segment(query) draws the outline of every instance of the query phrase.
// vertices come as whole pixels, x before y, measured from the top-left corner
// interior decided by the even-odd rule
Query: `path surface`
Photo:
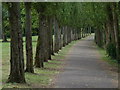
[[[107,63],[101,60],[101,58],[97,49],[95,45],[93,39],[94,41],[93,35],[88,37],[87,38],[80,41],[75,45],[73,47],[67,56],[66,66],[64,68],[63,72],[61,72],[56,80],[55,87],[56,88],[117,88],[118,84],[117,83],[117,73],[113,72],[109,72],[111,71],[107,68],[109,67]]]

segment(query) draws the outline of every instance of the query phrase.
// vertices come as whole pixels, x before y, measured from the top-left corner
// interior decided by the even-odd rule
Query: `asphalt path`
[[[94,42],[94,35],[91,35],[86,38],[81,40],[75,44],[67,55],[66,58],[66,64],[63,69],[63,70],[64,71],[59,74],[57,80],[56,78],[55,88],[116,88],[118,87],[118,83],[117,78],[118,77],[116,72],[110,70],[111,67],[105,61],[101,60],[101,56]]]

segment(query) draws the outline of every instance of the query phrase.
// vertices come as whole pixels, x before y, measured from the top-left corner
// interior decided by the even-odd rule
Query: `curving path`
[[[67,59],[66,64],[66,65],[63,70],[63,72],[61,72],[56,80],[55,87],[56,88],[117,88],[118,84],[117,83],[117,73],[112,71],[110,71],[109,66],[107,63],[101,60],[101,57],[94,43],[94,35],[91,35],[86,38],[81,40],[76,44],[73,47],[68,54],[66,58]]]

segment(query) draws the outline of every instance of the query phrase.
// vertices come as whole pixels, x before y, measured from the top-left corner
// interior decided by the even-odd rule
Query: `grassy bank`
[[[55,56],[52,56],[52,60],[48,60],[50,61],[48,62],[43,63],[45,64],[45,68],[41,69],[37,68],[35,68],[35,72],[34,74],[26,73],[25,72],[26,82],[28,83],[24,84],[10,83],[6,83],[8,77],[10,70],[9,72],[10,64],[10,44],[9,42],[5,43],[2,43],[2,76],[3,88],[32,88],[51,87],[51,84],[54,83],[54,79],[55,77],[60,71],[64,64],[64,60],[62,59],[65,59],[66,54],[68,53],[70,49],[77,41],[74,41],[72,42],[68,45],[60,50],[58,54],[55,54]],[[35,37],[33,37],[33,55],[35,58],[36,44],[37,38]],[[24,58],[25,56],[25,41],[24,43]]]
[[[107,62],[111,65],[115,67],[116,67],[120,66],[118,65],[118,61],[114,59],[107,55],[106,50],[97,46],[98,49],[100,54],[101,54],[102,58],[102,60],[106,61]]]

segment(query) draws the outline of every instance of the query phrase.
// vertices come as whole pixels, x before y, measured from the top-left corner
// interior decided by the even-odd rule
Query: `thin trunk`
[[[5,33],[4,27],[1,28],[3,28],[2,31],[3,29],[2,34],[2,42],[8,42],[7,39],[7,37]]]
[[[49,53],[48,59],[51,60],[52,50],[52,42],[53,38],[52,33],[52,18],[50,17],[48,17],[48,40],[49,38],[48,42],[49,46],[48,44],[48,55]]]
[[[31,3],[25,3],[26,15],[26,70],[25,71],[27,72],[34,73],[33,64],[33,59],[32,46],[32,32],[31,27],[32,29],[31,24]]]
[[[24,61],[23,52],[23,48],[22,33],[21,27],[20,14],[20,4],[19,2],[16,2],[12,3],[8,3],[10,4],[9,7],[9,11],[10,17],[9,17],[11,29],[11,52],[10,67],[10,74],[7,82],[8,82],[15,83],[13,82],[19,83],[23,83],[27,82],[25,81],[24,66]]]
[[[66,25],[66,45],[68,45],[68,37],[69,39],[68,32],[68,27]]]
[[[54,55],[54,50],[53,37],[53,31],[54,33],[53,29],[54,31],[53,26],[54,22],[53,24],[53,18],[50,18],[50,30],[51,42],[50,40],[51,48],[51,55]]]
[[[59,28],[59,49],[62,49],[62,35],[61,31],[62,31],[60,26]]]
[[[57,20],[54,18],[54,44],[55,42],[54,47],[54,52],[57,53],[58,53],[59,49],[59,29]]]
[[[66,30],[64,26],[63,28],[63,47],[67,46],[66,45],[66,31],[64,30]]]

